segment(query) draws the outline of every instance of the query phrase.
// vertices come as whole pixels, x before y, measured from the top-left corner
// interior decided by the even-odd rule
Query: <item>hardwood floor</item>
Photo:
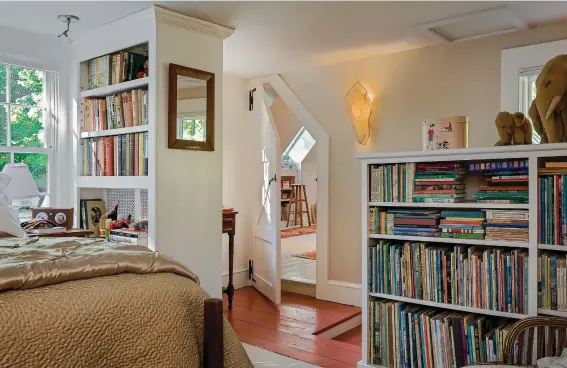
[[[241,341],[289,357],[322,367],[355,367],[357,362],[361,360],[361,350],[360,341],[357,345],[354,333],[344,338],[345,342],[316,335],[362,313],[360,308],[318,300],[312,297],[297,294],[282,292],[282,301],[281,305],[276,305],[251,287],[236,290],[233,302],[233,311],[228,311],[226,295],[224,299],[225,305],[225,315],[233,327]]]
[[[360,346],[362,343],[362,328],[363,327],[359,326],[346,332],[332,339],[339,341],[351,344]]]

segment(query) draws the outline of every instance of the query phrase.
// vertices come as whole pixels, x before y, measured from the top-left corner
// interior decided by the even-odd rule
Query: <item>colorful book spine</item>
[[[81,172],[83,176],[143,176],[148,175],[147,144],[148,144],[147,133],[140,133],[103,137],[88,138],[81,140],[82,167]]]

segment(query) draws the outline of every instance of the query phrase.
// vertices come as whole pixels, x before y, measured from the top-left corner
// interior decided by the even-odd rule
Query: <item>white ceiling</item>
[[[515,2],[299,2],[286,1],[274,2],[212,1],[208,2],[170,1],[156,3],[199,18],[235,28],[235,33],[225,41],[225,71],[244,76],[252,76],[289,71],[337,63],[375,55],[396,52],[430,45],[433,41],[415,31],[414,26],[501,5],[506,5],[518,18],[531,25],[567,18],[567,2],[545,2],[537,1]],[[72,26],[71,35],[83,32],[150,6],[153,2],[133,1],[94,2],[85,1],[53,2],[48,1],[34,2],[0,2],[0,25],[56,36],[63,31],[65,25],[57,20],[58,14],[73,14],[81,17],[81,23]]]

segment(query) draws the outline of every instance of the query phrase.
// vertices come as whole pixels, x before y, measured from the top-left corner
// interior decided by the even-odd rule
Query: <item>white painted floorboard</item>
[[[300,361],[281,355],[244,343],[241,345],[243,345],[247,353],[255,368],[285,368],[289,367],[298,368],[313,368],[318,367],[301,361]]]

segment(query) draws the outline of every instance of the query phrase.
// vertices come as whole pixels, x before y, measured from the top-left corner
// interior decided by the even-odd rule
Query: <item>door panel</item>
[[[281,151],[279,137],[270,111],[265,89],[262,84],[256,81],[251,84],[250,89],[255,88],[253,109],[249,114],[257,134],[253,137],[257,142],[253,143],[257,152],[258,163],[254,181],[254,192],[256,213],[254,215],[254,234],[252,255],[253,263],[253,286],[270,299],[276,303],[280,303],[281,295],[281,275],[280,214],[281,210],[279,200],[281,196],[281,190],[279,182],[281,165]]]

